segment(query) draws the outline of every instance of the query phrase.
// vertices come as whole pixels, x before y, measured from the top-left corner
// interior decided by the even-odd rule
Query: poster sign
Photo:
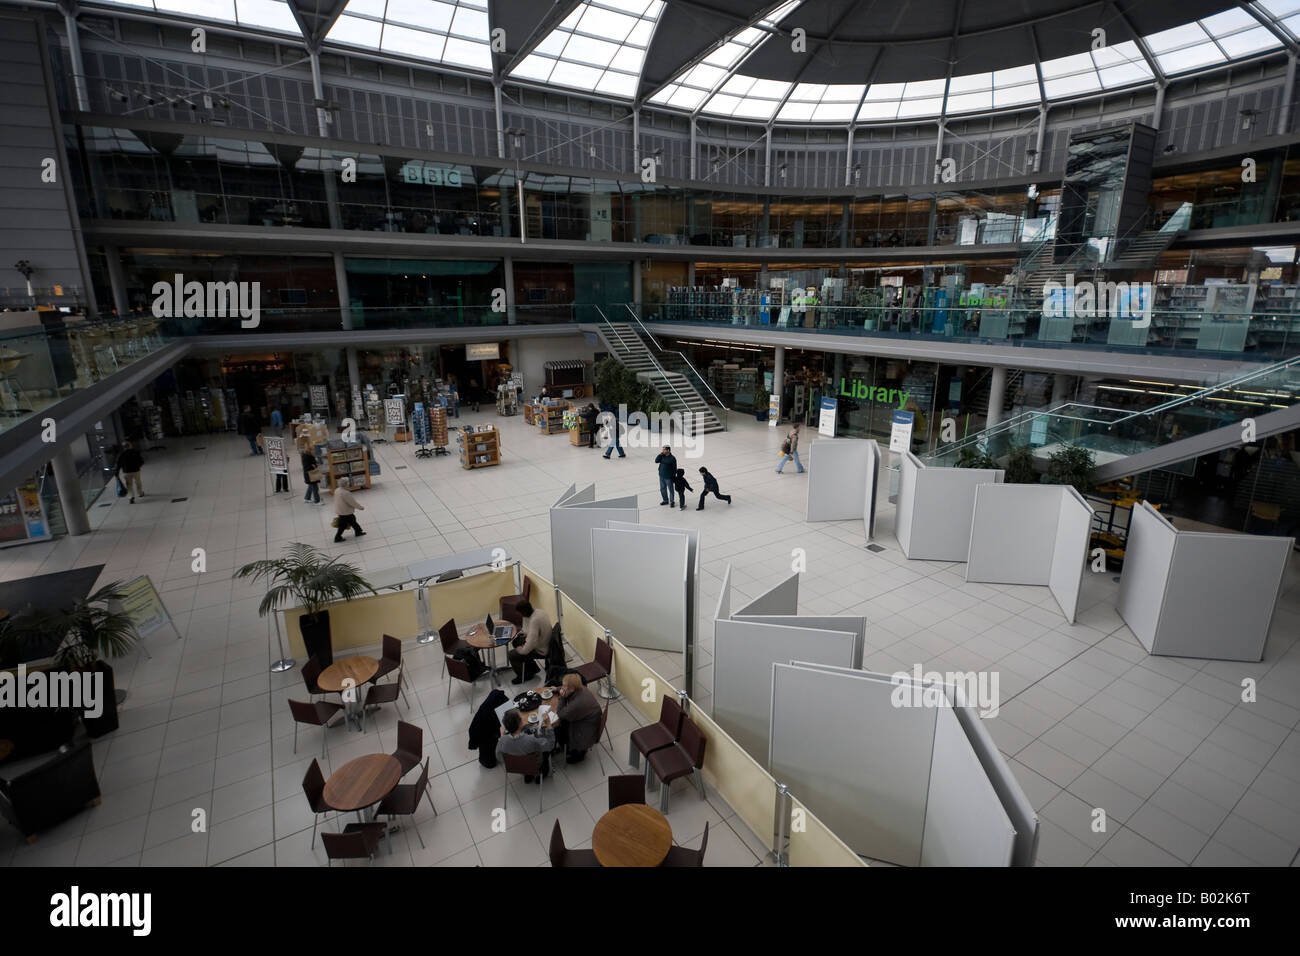
[[[268,468],[271,474],[288,474],[288,464],[283,437],[264,437],[264,450]]]
[[[829,437],[834,437],[836,432],[838,400],[834,398],[822,397],[821,402],[818,429],[819,434]]]
[[[121,588],[123,596],[117,609],[126,614],[131,620],[138,635],[142,638],[161,628],[166,627],[176,630],[159,594],[149,577],[143,575],[126,582]]]
[[[0,547],[49,539],[51,533],[35,478],[31,478],[17,488],[0,498]]]
[[[398,427],[405,427],[406,417],[404,399],[399,398],[389,398],[384,400],[385,416],[385,420],[388,425]]]
[[[773,393],[769,398],[769,427],[775,428],[780,418],[780,409],[781,395]]]
[[[327,387],[323,385],[312,385],[309,390],[310,392],[310,402],[313,409],[323,409],[328,410],[328,396]]]
[[[914,413],[909,411],[895,410],[892,416],[891,432],[889,448],[891,452],[905,452],[911,450],[911,440],[914,423]]]
[[[499,360],[499,343],[470,343],[465,345],[465,356],[467,361],[484,360]]]

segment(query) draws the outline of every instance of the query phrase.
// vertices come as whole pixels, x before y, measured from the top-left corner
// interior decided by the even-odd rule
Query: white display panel
[[[792,615],[797,613],[799,574],[796,573],[739,609],[732,612],[732,617],[759,615]]]
[[[823,669],[776,664],[773,670],[769,771],[858,854],[901,865],[919,865],[935,722],[935,708],[894,707],[891,702],[891,684]]]
[[[1073,486],[1067,486],[1062,495],[1049,581],[1051,591],[1067,620],[1072,624],[1076,621],[1083,580],[1087,573],[1089,545],[1094,510]]]
[[[730,618],[731,580],[732,567],[729,562],[724,573],[717,603],[715,607],[714,621]]]
[[[985,772],[986,777],[997,794],[1006,815],[1015,831],[1015,840],[1010,865],[1029,867],[1036,864],[1038,841],[1038,816],[982,720],[972,707],[958,706],[952,710],[964,729],[968,741]]]
[[[935,735],[925,814],[921,856],[921,866],[1010,866],[1016,832],[952,708],[937,707]]]
[[[814,440],[809,449],[806,521],[848,520],[862,517],[865,498],[865,485],[872,455],[867,445],[875,443],[860,439]]]
[[[943,468],[928,468],[909,451],[902,455],[896,532],[905,556],[914,560],[934,560],[965,562],[969,556],[975,489],[982,484],[1003,482],[1003,470]]]
[[[864,492],[863,515],[865,536],[868,543],[874,539],[874,530],[881,455],[879,445],[873,440],[868,440],[868,462],[864,485]]]
[[[1132,510],[1126,541],[1124,561],[1116,604],[1118,613],[1148,653],[1152,653],[1160,620],[1178,532],[1163,516],[1146,502],[1142,502]]]
[[[595,486],[591,485],[579,491],[568,491],[550,510],[550,520],[553,582],[589,613],[594,613],[592,584],[593,572],[590,531],[594,528],[605,528],[607,521],[639,522],[639,512],[635,496],[631,496],[594,502]]]
[[[686,600],[688,565],[688,543],[685,535],[639,532],[598,528],[590,531],[595,593],[593,616],[614,633],[616,639],[629,646],[684,653],[687,639]]]
[[[761,615],[756,616],[736,614],[731,619],[754,623],[784,625],[828,631],[848,632],[854,634],[855,638],[853,660],[843,666],[860,669],[864,652],[866,620],[860,616]]]
[[[845,631],[833,631],[771,623],[758,623],[748,620],[715,621],[713,661],[713,694],[709,715],[761,764],[766,761],[771,717],[772,665],[796,660],[852,667],[861,659],[857,634]]]
[[[1015,484],[985,484],[976,488],[969,546],[969,555],[965,577],[968,582],[977,582],[1028,585],[1048,585],[1062,497],[1062,486]]]

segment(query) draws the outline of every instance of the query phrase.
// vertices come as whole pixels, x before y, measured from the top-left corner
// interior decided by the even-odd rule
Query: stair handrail
[[[661,378],[672,391],[673,395],[678,399],[684,409],[690,410],[690,404],[673,383],[668,376],[668,372],[663,367],[651,349],[647,347],[646,352]],[[622,343],[622,338],[618,333],[612,322],[599,305],[594,305],[595,309],[605,324],[609,327],[609,331]]]
[[[1066,415],[1065,410],[1073,408],[1121,412],[1104,406],[1088,405],[1071,401],[1053,407],[1027,411],[936,450],[929,457],[948,454],[1000,434],[1041,416],[1066,417],[1089,424],[1102,424],[1110,427],[1143,417],[1168,411],[1173,408],[1228,390],[1300,365],[1300,354],[1273,364],[1239,374],[1228,379],[1176,397],[1152,407],[1127,412],[1114,419],[1099,419]]]
[[[677,355],[686,367],[690,369],[704,386],[722,411],[724,418],[722,423],[725,429],[727,427],[729,411],[725,405],[704,376],[683,353],[678,350],[664,348],[655,335],[645,325],[631,305],[627,303],[623,303],[624,308],[632,317],[641,331],[660,352]]]

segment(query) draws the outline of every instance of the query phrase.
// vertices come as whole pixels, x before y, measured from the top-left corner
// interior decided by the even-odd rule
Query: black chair
[[[445,622],[439,629],[438,633],[444,656],[449,657],[458,651],[471,648],[467,642],[459,638],[454,618]],[[447,671],[444,663],[444,676]]]
[[[397,681],[383,684],[372,684],[367,691],[363,706],[363,715],[373,707],[377,710],[380,704],[392,703],[396,707],[402,691],[401,685],[404,666],[399,664]],[[377,717],[372,714],[372,726],[377,726]]]
[[[708,842],[709,830],[707,821],[699,848],[695,850],[674,845],[669,850],[668,854],[659,866],[666,867],[702,867]]]
[[[645,780],[643,774],[631,774],[629,775],[611,775],[608,779],[609,810],[625,804],[645,804]]]
[[[349,824],[341,834],[321,833],[328,860],[327,865],[331,865],[333,860],[364,859],[372,861],[387,826],[380,821],[363,824]]]
[[[522,590],[520,594],[500,597],[500,616],[517,627],[523,627],[523,619],[516,609],[516,605],[521,601],[530,599],[532,580],[525,575],[523,579]]]
[[[679,701],[674,697],[666,695],[662,698],[660,715],[657,723],[631,732],[629,747],[629,764],[634,770],[640,765],[640,756],[672,745],[679,738],[683,716]]]
[[[296,743],[299,723],[322,727],[322,758],[327,755],[325,730],[333,717],[344,709],[342,705],[337,703],[316,701],[312,702],[302,702],[289,700],[290,707],[294,722],[294,751],[296,755]]]
[[[317,657],[310,657],[300,670],[307,692],[312,698],[328,693],[319,687],[318,679],[323,669]]]
[[[598,639],[595,648],[593,661],[585,663],[574,669],[582,678],[585,685],[607,678],[612,674],[613,664],[613,648],[610,642]]]
[[[423,730],[417,725],[399,720],[397,727],[397,748],[392,754],[399,762],[403,776],[420,763],[423,752]]]
[[[554,823],[550,840],[549,855],[552,867],[600,867],[601,865],[593,850],[569,850],[565,844],[558,818]]]
[[[375,815],[386,815],[391,819],[397,816],[413,816],[417,811],[421,797],[426,797],[436,816],[436,808],[428,791],[429,769],[429,760],[426,759],[420,776],[415,784],[398,784],[391,793],[380,802]],[[422,848],[424,847],[422,838],[417,827],[414,828]]]
[[[502,754],[505,772],[505,795],[503,799],[503,809],[508,805],[509,775],[514,774],[538,777],[539,790],[539,813],[542,808],[542,800],[541,791],[544,784],[542,755],[535,753],[521,755]]]
[[[0,814],[18,829],[29,843],[34,843],[39,832],[56,826],[80,812],[86,807],[100,805],[101,793],[95,772],[91,744],[87,739],[63,745],[49,760],[21,774],[8,779],[0,779]]]
[[[385,634],[382,638],[382,653],[377,671],[371,681],[376,682],[392,672],[400,669],[402,658],[402,644],[399,639]]]
[[[671,782],[679,777],[690,776],[694,778],[702,800],[706,798],[702,769],[707,740],[694,722],[688,717],[683,717],[679,741],[672,746],[654,751],[647,755],[646,777],[648,784],[652,773],[662,785],[660,797],[660,809],[664,814],[668,812],[671,787]]]
[[[314,758],[302,782],[302,788],[308,800],[314,815],[312,831],[311,845],[314,849],[314,839],[319,820],[319,815],[334,811],[325,801],[323,795],[325,784],[325,778],[317,760]]]
[[[469,704],[471,712],[473,711],[473,702],[474,686],[477,681],[484,677],[490,678],[492,672],[486,667],[482,672],[476,675],[471,672],[469,667],[464,661],[448,656],[445,660],[447,672],[450,678],[460,681],[468,686]],[[448,680],[447,704],[449,705],[453,680]]]

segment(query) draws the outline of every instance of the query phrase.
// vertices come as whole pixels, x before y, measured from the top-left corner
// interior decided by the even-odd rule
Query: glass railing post
[[[778,867],[789,867],[790,832],[793,806],[793,801],[787,785],[778,781],[775,785],[776,790],[773,826],[773,846],[769,856]]]

